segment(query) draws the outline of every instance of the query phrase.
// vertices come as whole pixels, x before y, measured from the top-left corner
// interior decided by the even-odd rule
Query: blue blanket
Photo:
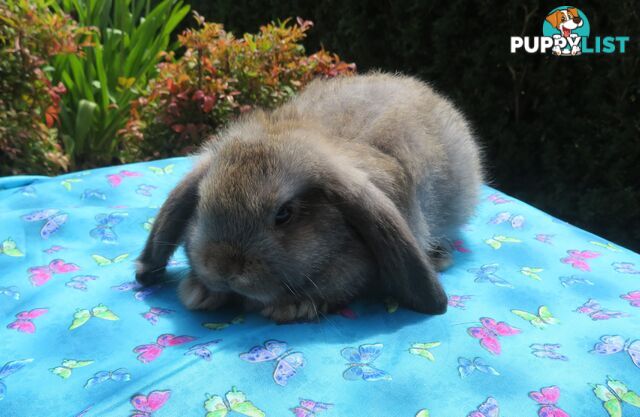
[[[192,160],[180,158],[75,173],[58,177],[16,177],[0,179],[0,415],[21,417],[44,416],[181,416],[414,417],[629,416],[640,416],[640,293],[640,256],[572,226],[486,186],[476,215],[455,243],[455,265],[440,276],[450,297],[448,314],[432,317],[401,309],[391,300],[378,304],[356,303],[318,323],[277,325],[255,314],[238,315],[232,311],[205,313],[186,311],[177,300],[175,284],[141,289],[134,281],[133,262],[142,247],[157,210],[173,186],[191,168]],[[174,256],[168,272],[175,282],[187,269],[183,251]]]

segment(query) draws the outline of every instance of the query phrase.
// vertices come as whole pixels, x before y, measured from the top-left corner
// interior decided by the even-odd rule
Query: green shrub
[[[59,55],[81,56],[80,41],[88,35],[88,30],[79,28],[74,21],[67,16],[54,13],[40,3],[21,0],[0,2],[0,176],[25,172],[54,173],[67,168],[68,161],[56,139],[61,97],[66,93],[66,88],[60,83],[53,84],[48,75],[50,69],[46,62]]]
[[[60,0],[51,6],[60,12],[72,13],[83,26],[96,28],[97,33],[93,45],[86,47],[83,55],[59,55],[53,61],[53,79],[64,84],[69,93],[63,97],[60,115],[61,126],[59,135],[72,169],[120,162],[125,145],[118,141],[116,132],[125,126],[129,114],[131,101],[138,97],[141,90],[156,73],[156,65],[161,58],[160,54],[168,49],[172,32],[189,11],[189,6],[184,6],[182,1],[169,0],[153,1],[115,0],[111,1],[93,0]]]
[[[148,92],[134,104],[127,127],[120,132],[137,157],[154,157],[169,156],[188,152],[200,143],[206,135],[213,132],[232,118],[255,107],[271,108],[290,98],[299,89],[316,76],[331,76],[352,73],[356,66],[341,61],[337,55],[322,50],[307,57],[301,42],[312,23],[298,19],[297,24],[290,25],[287,20],[262,26],[258,34],[246,34],[241,38],[236,38],[218,23],[206,23],[196,14],[199,26],[198,30],[188,30],[178,37],[180,45],[185,48],[183,55],[178,58],[172,53],[166,54],[165,61],[159,64],[159,76],[150,82]]]

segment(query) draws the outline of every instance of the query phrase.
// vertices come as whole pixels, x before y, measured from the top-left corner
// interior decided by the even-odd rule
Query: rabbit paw
[[[262,315],[279,323],[286,323],[300,321],[310,321],[319,319],[320,315],[326,314],[329,308],[328,303],[316,303],[311,300],[301,300],[303,301],[292,302],[287,304],[271,305],[266,307],[261,310]]]
[[[228,293],[217,292],[213,292],[206,287],[202,282],[192,277],[188,277],[180,282],[178,291],[180,300],[188,309],[197,310],[214,310],[225,304],[229,297]]]

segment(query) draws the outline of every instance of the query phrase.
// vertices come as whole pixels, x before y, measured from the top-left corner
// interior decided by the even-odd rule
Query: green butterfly
[[[520,271],[522,274],[536,280],[541,281],[541,277],[537,274],[543,271],[543,268],[533,267],[522,267]]]
[[[216,395],[211,396],[207,394],[207,399],[204,403],[204,407],[207,412],[206,417],[225,417],[231,411],[250,417],[264,417],[265,413],[256,407],[252,402],[248,401],[244,393],[238,391],[236,387],[232,387],[231,391],[227,392],[224,398],[220,396]]]
[[[429,417],[430,415],[429,411],[426,409],[421,409],[423,410],[419,410],[415,416],[416,417]]]
[[[621,250],[609,242],[605,243],[594,241],[589,241],[589,243],[590,243],[597,246],[610,250],[614,252],[621,252]]]
[[[384,300],[387,312],[391,314],[391,313],[395,313],[399,307],[399,305],[398,301],[392,298],[388,297]]]
[[[503,243],[519,243],[522,241],[521,240],[514,238],[509,237],[502,235],[494,235],[493,237],[486,240],[485,241],[488,245],[497,250],[501,248]]]
[[[606,377],[608,378],[606,385],[598,384],[592,385],[593,391],[597,398],[603,401],[603,406],[608,413],[610,417],[622,417],[622,401],[634,407],[640,408],[640,397],[637,393],[630,391],[626,385],[620,381],[615,380],[610,377]]]
[[[73,330],[84,325],[92,317],[96,317],[105,320],[119,320],[119,317],[105,306],[106,305],[100,304],[98,306],[94,307],[91,311],[87,309],[78,309],[74,314],[72,323],[69,328],[69,330]]]
[[[163,175],[167,174],[168,175],[173,173],[174,165],[175,164],[171,164],[166,166],[163,168],[153,167],[151,166],[147,168],[152,171],[155,174],[160,176]]]
[[[113,264],[119,263],[125,260],[130,255],[127,253],[117,256],[112,259],[104,257],[100,255],[95,255],[97,254],[91,255],[91,256],[98,266],[105,266]]]
[[[227,322],[219,322],[217,323],[213,322],[207,323],[203,323],[202,326],[208,329],[213,330],[221,330],[226,328],[233,324],[240,324],[244,322],[244,318],[243,314],[233,318],[231,321]]]
[[[20,257],[25,255],[16,247],[16,243],[17,242],[13,241],[10,237],[2,242],[2,244],[0,248],[0,254],[4,254],[8,256],[15,257]]]
[[[511,312],[525,320],[529,321],[531,325],[539,329],[543,329],[549,324],[555,324],[559,323],[559,320],[553,317],[547,306],[539,306],[538,315],[521,310],[511,310]]]
[[[155,220],[155,217],[151,217],[147,219],[147,221],[143,224],[143,228],[147,231],[151,231],[153,224]]]
[[[61,185],[68,191],[71,191],[73,182],[74,183],[80,182],[83,180],[79,179],[72,178],[68,179],[61,181]]]
[[[435,356],[428,350],[440,346],[441,342],[429,342],[427,343],[414,343],[408,351],[413,354],[427,359],[432,362],[435,361]]]
[[[70,377],[72,373],[72,370],[78,368],[86,366],[91,364],[95,361],[91,360],[84,360],[86,361],[78,360],[63,360],[62,365],[58,367],[52,368],[50,370],[53,374],[57,375],[64,379],[66,379]]]

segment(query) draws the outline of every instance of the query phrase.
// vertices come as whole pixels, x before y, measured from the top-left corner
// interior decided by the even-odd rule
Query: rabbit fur
[[[179,296],[188,308],[213,310],[227,303],[239,303],[279,322],[313,319],[343,306],[362,293],[374,293],[392,297],[408,308],[431,314],[445,313],[448,300],[436,273],[451,263],[450,241],[473,213],[482,179],[479,148],[463,115],[446,99],[434,92],[427,84],[405,75],[372,74],[313,81],[296,97],[273,111],[257,110],[240,118],[206,143],[192,172],[172,191],[157,216],[144,249],[137,262],[136,280],[147,285],[158,282],[175,247],[183,241],[191,267],[190,275],[180,283]]]

